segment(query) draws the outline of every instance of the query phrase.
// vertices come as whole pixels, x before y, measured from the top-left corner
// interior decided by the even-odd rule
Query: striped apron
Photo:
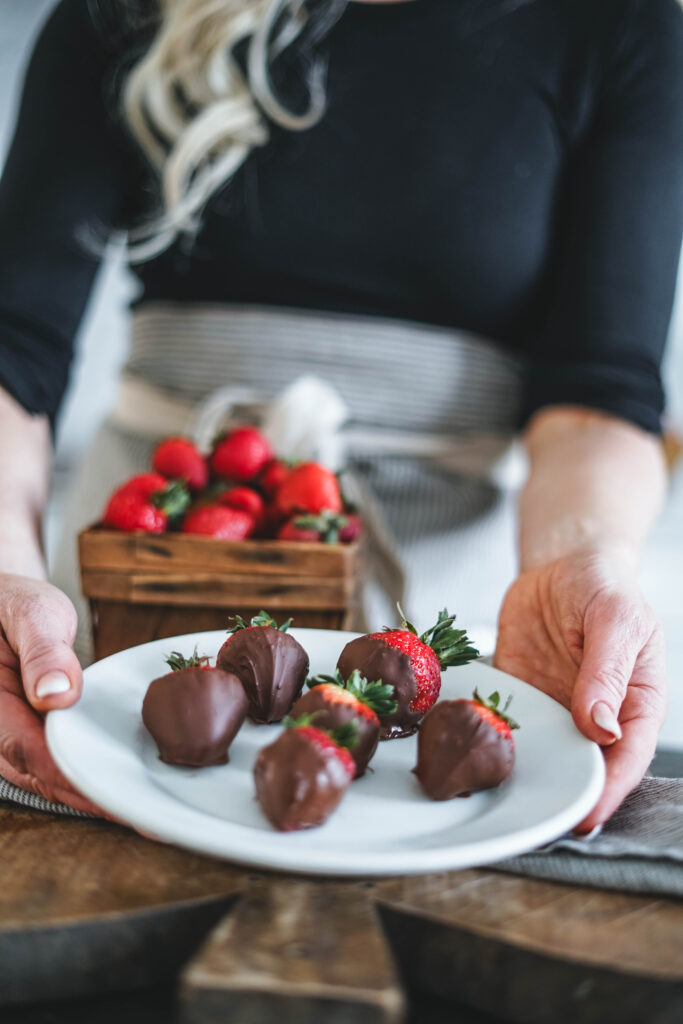
[[[514,576],[514,481],[520,477],[513,441],[519,399],[521,370],[515,359],[491,342],[453,330],[402,321],[274,308],[148,303],[133,313],[131,350],[118,403],[102,427],[82,465],[68,503],[65,529],[54,569],[54,582],[68,593],[79,611],[78,653],[85,664],[90,658],[88,614],[80,594],[74,537],[80,528],[98,519],[112,486],[148,467],[153,444],[165,435],[186,432],[210,439],[224,413],[235,421],[271,422],[271,438],[279,452],[349,465],[348,488],[363,506],[369,537],[368,577],[365,595],[365,617],[372,629],[396,621],[395,600],[401,599],[410,618],[427,629],[445,604],[466,624],[483,651],[492,649],[497,613],[505,588]]]

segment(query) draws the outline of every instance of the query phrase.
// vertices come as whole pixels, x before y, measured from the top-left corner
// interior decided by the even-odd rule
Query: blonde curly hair
[[[123,90],[124,113],[130,129],[158,176],[163,212],[147,223],[128,232],[129,257],[134,261],[146,260],[165,250],[181,233],[195,234],[199,226],[202,211],[210,197],[233,176],[254,148],[265,144],[269,137],[268,121],[294,131],[306,130],[319,120],[325,108],[325,68],[323,60],[313,55],[313,48],[338,18],[345,4],[344,0],[159,0],[159,21],[151,45],[129,72]],[[272,61],[304,36],[308,42],[305,76],[308,95],[307,109],[297,114],[275,94],[271,76]],[[244,68],[234,54],[241,43],[247,49]]]

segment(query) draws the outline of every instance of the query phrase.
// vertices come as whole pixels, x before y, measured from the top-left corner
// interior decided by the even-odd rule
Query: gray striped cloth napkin
[[[683,897],[683,779],[646,777],[602,828],[584,838],[567,835],[539,850],[491,865],[496,870],[543,879],[614,890]]]

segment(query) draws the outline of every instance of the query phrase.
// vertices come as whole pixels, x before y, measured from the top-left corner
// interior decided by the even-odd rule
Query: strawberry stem
[[[402,629],[406,630],[416,636],[433,650],[438,658],[442,669],[453,666],[463,665],[480,656],[479,651],[474,647],[465,630],[453,629],[456,616],[449,614],[446,607],[439,613],[437,623],[424,633],[419,634],[416,628],[406,617],[400,605],[396,606],[402,618]],[[392,631],[393,627],[384,627],[384,631]]]
[[[188,658],[184,657],[180,652],[174,651],[164,659],[166,663],[174,672],[196,667],[202,667],[208,664],[210,660],[209,656],[199,656],[197,646],[195,646],[194,653]]]
[[[394,686],[390,684],[383,684],[381,680],[370,682],[356,668],[346,680],[337,668],[333,675],[320,674],[307,680],[306,684],[310,689],[318,685],[329,684],[335,685],[350,692],[362,703],[368,706],[379,716],[390,715],[396,711],[397,705]]]
[[[483,699],[476,688],[473,693],[473,698],[475,702],[493,712],[500,718],[507,723],[510,729],[520,729],[519,724],[506,713],[512,701],[512,694],[509,695],[502,709],[500,707],[500,695],[497,690],[489,696],[487,700]]]
[[[171,522],[179,520],[188,508],[191,500],[190,492],[184,482],[176,480],[169,483],[166,487],[155,492],[150,497],[150,501],[155,507],[164,512]]]
[[[348,524],[348,518],[344,515],[324,509],[318,515],[299,515],[293,521],[294,526],[301,529],[310,529],[316,531],[324,543],[338,543],[340,530]]]
[[[238,615],[232,616],[235,625],[227,629],[228,634],[233,634],[242,629],[246,629],[254,627],[269,627],[274,628],[283,633],[287,632],[293,620],[291,617],[280,625],[266,611],[262,610],[256,615],[248,623],[243,617]]]

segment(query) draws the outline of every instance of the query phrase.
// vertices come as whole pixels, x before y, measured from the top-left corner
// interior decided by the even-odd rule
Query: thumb
[[[574,721],[582,733],[590,739],[604,746],[621,739],[622,733],[618,718],[636,663],[640,647],[637,639],[627,620],[607,610],[594,617],[585,632],[583,656],[572,694],[571,710]]]
[[[22,683],[28,700],[35,709],[41,712],[73,705],[79,699],[82,689],[82,669],[72,648],[76,630],[77,618],[73,606],[66,596],[56,591],[46,599],[36,599],[28,610],[24,611],[13,624],[13,645],[19,659]]]

